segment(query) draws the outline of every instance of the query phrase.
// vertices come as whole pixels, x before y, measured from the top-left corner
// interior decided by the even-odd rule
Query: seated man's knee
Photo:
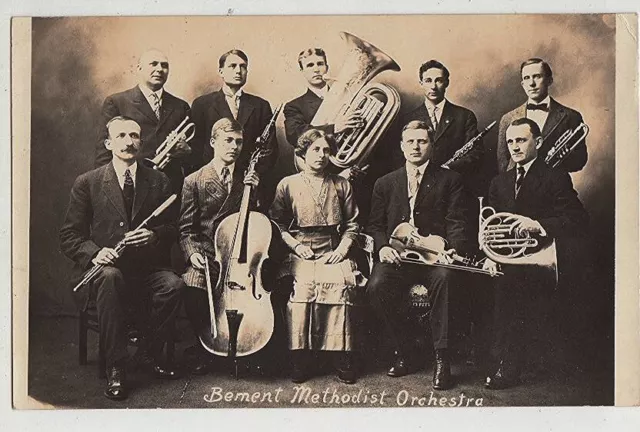
[[[124,283],[124,277],[122,271],[116,267],[112,266],[105,266],[99,271],[95,280],[98,281],[103,282]]]

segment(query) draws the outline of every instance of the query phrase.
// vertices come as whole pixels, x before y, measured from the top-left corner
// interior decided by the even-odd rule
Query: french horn
[[[497,212],[494,208],[489,206],[483,207],[483,197],[479,197],[480,205],[478,240],[479,246],[488,258],[499,264],[518,265],[529,265],[539,267],[556,286],[558,281],[557,262],[557,254],[555,240],[532,236],[528,233],[518,234],[514,228],[515,222],[507,222],[519,216],[508,212]]]

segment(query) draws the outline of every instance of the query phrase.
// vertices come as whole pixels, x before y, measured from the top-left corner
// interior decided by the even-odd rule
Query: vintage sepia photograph
[[[14,374],[14,385],[24,386],[26,399],[15,408],[433,408],[615,406],[622,377],[616,370],[616,300],[626,288],[617,283],[616,188],[625,188],[616,172],[616,155],[626,146],[637,159],[637,142],[618,140],[616,95],[619,87],[620,32],[637,31],[637,21],[613,14],[511,15],[480,15],[61,17],[13,18],[13,40],[25,55],[20,61],[27,141],[13,141],[29,195],[19,222],[26,229],[24,288],[14,284],[14,301],[23,302],[18,319],[14,310],[14,343],[23,339],[23,348],[14,351],[14,364],[22,365],[24,376]]]

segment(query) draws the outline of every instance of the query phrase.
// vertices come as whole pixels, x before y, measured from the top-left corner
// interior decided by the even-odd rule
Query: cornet
[[[589,127],[583,122],[574,129],[569,129],[562,134],[550,149],[545,159],[545,163],[552,168],[556,167],[585,139],[589,132]]]
[[[189,119],[188,115],[166,138],[156,151],[156,156],[152,159],[145,159],[151,163],[154,169],[158,170],[162,170],[167,166],[171,159],[170,153],[180,141],[189,142],[193,137],[195,133],[195,123],[190,123],[186,124]]]

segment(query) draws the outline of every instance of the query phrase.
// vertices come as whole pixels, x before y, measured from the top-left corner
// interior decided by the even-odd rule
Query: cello
[[[262,270],[268,258],[274,232],[272,222],[262,213],[250,211],[251,185],[245,185],[239,211],[226,217],[217,228],[214,237],[215,259],[220,269],[218,280],[213,290],[208,285],[211,320],[211,331],[199,334],[201,345],[208,351],[218,356],[227,357],[234,362],[237,377],[237,357],[248,356],[262,349],[270,341],[274,328],[274,314],[269,291],[265,290],[262,279]],[[278,108],[257,143],[257,147],[250,160],[247,172],[253,171],[260,159],[268,155],[269,150],[265,146],[271,136],[271,132],[280,109]]]

